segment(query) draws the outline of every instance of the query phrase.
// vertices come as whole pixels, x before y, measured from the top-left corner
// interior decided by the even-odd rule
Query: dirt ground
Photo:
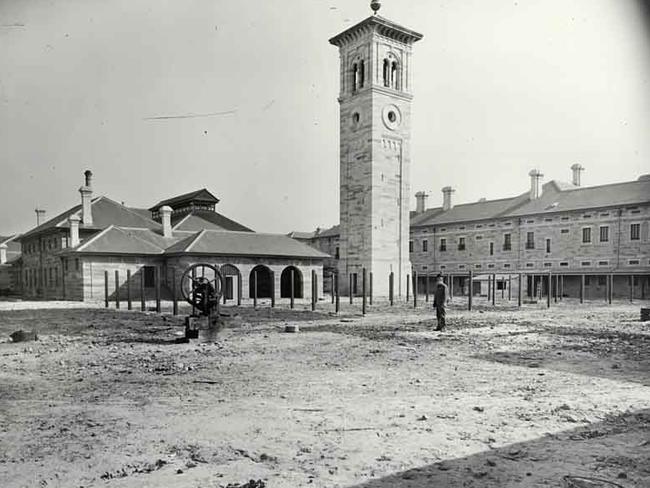
[[[605,479],[624,487],[650,487],[650,323],[639,323],[639,304],[563,303],[548,310],[541,306],[468,312],[452,306],[449,332],[435,333],[430,308],[376,307],[363,319],[352,308],[335,317],[327,303],[317,312],[242,308],[214,344],[174,344],[182,330],[182,318],[145,313],[70,307],[66,305],[0,303],[0,487],[211,487],[244,486],[250,479],[263,480],[265,487],[381,488],[574,486],[563,478],[570,475]],[[19,329],[38,331],[38,342],[11,343],[8,334]],[[297,335],[282,332],[289,322],[300,325]]]

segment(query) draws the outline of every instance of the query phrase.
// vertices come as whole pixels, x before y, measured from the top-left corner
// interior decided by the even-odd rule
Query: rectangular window
[[[503,250],[506,251],[510,251],[512,246],[511,238],[511,234],[510,233],[506,233],[505,235],[504,233],[504,239]]]
[[[605,286],[606,284],[606,276],[604,276],[600,275],[599,277],[598,275],[598,285],[601,286]]]
[[[526,245],[526,249],[534,249],[534,232],[527,232]]]
[[[563,267],[568,267],[568,262],[560,262],[560,266]]]
[[[600,242],[608,242],[609,240],[609,226],[601,226],[600,229]]]
[[[532,263],[526,263],[526,267],[529,268],[533,268],[534,266],[534,264]]]
[[[629,260],[628,264],[631,265],[639,265],[640,263],[640,261],[638,260]]]
[[[607,266],[609,265],[609,261],[599,261],[598,265],[601,266]]]
[[[489,253],[491,256],[494,255],[494,243],[492,242],[490,242],[489,247]]]
[[[477,264],[476,263],[475,268],[479,269],[483,267],[482,266],[481,264]]]
[[[340,248],[337,246],[335,249],[335,259],[340,259]]]
[[[502,266],[505,268],[509,268],[511,267],[510,263],[506,263]]]
[[[551,222],[554,220],[551,218],[545,218],[545,222]]]
[[[155,287],[155,267],[151,266],[144,266],[142,272],[143,272],[144,286],[146,288],[151,288]]]
[[[428,252],[428,240],[423,240],[422,243],[422,252]]]
[[[414,252],[414,246],[413,241],[409,241],[409,252],[412,253]]]
[[[446,242],[446,238],[441,238],[440,241],[440,251],[443,252],[447,250]]]
[[[640,240],[640,225],[639,223],[635,223],[630,225],[630,240]]]
[[[591,228],[589,227],[587,227],[582,229],[582,243],[591,243]]]
[[[79,272],[80,266],[79,258],[75,258],[75,270]]]
[[[474,238],[477,240],[482,240],[483,238],[483,236],[479,235]]]
[[[570,232],[569,229],[561,229],[561,234],[568,234]]]
[[[552,239],[548,238],[546,240],[546,253],[551,253],[551,240]]]
[[[544,267],[552,267],[552,263],[549,262],[545,262],[544,265]]]
[[[586,214],[582,217],[586,219],[591,218],[591,215],[590,214]]]
[[[496,266],[494,264],[490,264],[489,263],[488,268],[492,269]]]
[[[564,221],[568,221],[569,219],[569,217],[561,217],[561,220]]]
[[[458,250],[460,250],[462,251],[466,249],[465,239],[464,237],[460,237],[458,243]]]
[[[465,269],[465,265],[462,264],[457,267],[460,269]]]
[[[589,261],[584,261],[580,264],[584,267],[588,267],[591,266],[591,262]]]

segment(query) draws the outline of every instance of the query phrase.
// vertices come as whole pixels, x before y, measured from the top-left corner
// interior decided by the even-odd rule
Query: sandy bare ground
[[[586,305],[565,302],[549,311],[533,305],[521,310],[452,310],[450,332],[434,333],[429,309],[375,307],[365,319],[349,311],[336,318],[327,309],[321,312],[243,309],[215,345],[174,344],[183,319],[135,312],[82,309],[58,303],[59,308],[0,306],[0,391],[0,487],[223,487],[261,478],[268,487],[319,487],[378,488],[566,486],[565,475],[605,478],[624,487],[650,487],[650,324],[638,322],[640,304]],[[7,335],[18,328],[38,330],[39,342],[11,344]],[[300,323],[300,334],[282,333],[285,323]]]

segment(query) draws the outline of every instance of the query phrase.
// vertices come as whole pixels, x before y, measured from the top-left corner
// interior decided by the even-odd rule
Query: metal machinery
[[[196,263],[187,268],[181,277],[180,288],[183,297],[192,307],[192,315],[186,318],[186,339],[195,339],[202,335],[208,340],[213,339],[221,328],[219,305],[224,289],[224,278],[217,266],[206,263]]]

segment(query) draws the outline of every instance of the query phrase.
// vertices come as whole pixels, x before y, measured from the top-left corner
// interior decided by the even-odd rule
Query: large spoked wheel
[[[182,275],[180,286],[183,298],[191,305],[196,308],[205,315],[208,315],[211,311],[218,303],[223,293],[224,285],[224,277],[215,265],[204,263],[198,263],[189,267]]]

